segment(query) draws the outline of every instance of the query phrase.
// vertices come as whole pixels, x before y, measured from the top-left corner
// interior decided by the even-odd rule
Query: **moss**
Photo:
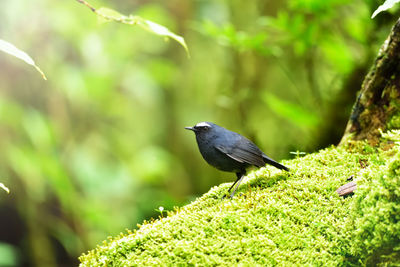
[[[400,263],[399,250],[400,238],[399,208],[400,190],[399,174],[400,156],[400,132],[392,132],[382,140],[380,147],[372,147],[364,142],[351,142],[339,147],[331,147],[310,155],[285,162],[291,169],[290,173],[282,172],[271,167],[262,168],[251,173],[240,187],[234,199],[219,199],[231,184],[225,184],[215,187],[192,203],[169,213],[167,217],[145,223],[137,230],[110,239],[95,249],[81,256],[81,266],[88,266],[211,265],[241,265],[245,266],[284,265],[320,265],[329,266],[359,264]],[[348,182],[347,178],[353,175],[359,185],[353,197],[342,198],[335,192],[338,187]]]
[[[389,141],[397,143],[397,147],[386,152],[387,162],[384,166],[372,166],[364,171],[360,179],[359,184],[358,191],[351,204],[351,211],[349,219],[350,223],[348,229],[352,234],[347,237],[347,243],[351,244],[350,249],[352,258],[358,260],[353,263],[362,263],[370,266],[395,264],[400,265],[400,152],[398,148],[400,140],[400,135],[396,135],[392,132],[385,136]]]
[[[390,119],[388,123],[388,129],[399,129],[400,127],[400,112],[399,112],[395,114],[390,118]]]
[[[389,117],[387,120],[387,129],[391,130],[392,129],[399,129],[400,127],[400,99],[400,91],[395,87],[394,86],[390,92],[390,103],[389,108],[387,111],[389,115]]]

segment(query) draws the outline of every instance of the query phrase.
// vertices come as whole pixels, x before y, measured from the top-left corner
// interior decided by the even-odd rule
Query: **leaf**
[[[273,111],[292,122],[300,127],[312,127],[316,126],[319,122],[319,118],[317,114],[311,112],[296,104],[286,101],[282,100],[271,94],[267,93],[264,96],[264,100]]]
[[[180,36],[175,34],[172,32],[167,28],[166,27],[156,23],[149,20],[147,20],[137,16],[131,17],[137,21],[139,26],[140,26],[146,30],[157,35],[158,35],[174,39],[176,41],[181,44],[184,48],[189,57],[190,56],[187,45],[186,44],[184,38]]]
[[[185,41],[183,37],[176,34],[172,32],[166,27],[151,21],[143,18],[139,16],[126,16],[112,9],[106,7],[102,7],[94,11],[96,14],[107,21],[114,21],[130,25],[138,25],[146,30],[151,33],[161,36],[173,39],[179,43],[185,50],[189,58],[190,56],[189,51]]]
[[[8,193],[10,193],[10,190],[2,183],[0,183],[0,188],[1,188],[7,192]]]
[[[107,20],[121,21],[127,19],[127,16],[124,15],[112,9],[104,7],[100,7],[102,8],[97,9],[96,13],[102,17],[103,18]]]
[[[21,50],[20,50],[12,44],[1,39],[0,40],[0,50],[16,57],[24,61],[28,64],[31,65],[36,68],[36,69],[42,76],[44,80],[47,80],[46,76],[44,74],[40,68],[36,65],[34,61],[28,54]]]
[[[400,0],[387,0],[383,3],[385,4],[380,5],[374,12],[371,17],[372,20],[377,14],[378,14],[383,11],[385,11],[393,7],[396,3],[400,2]]]

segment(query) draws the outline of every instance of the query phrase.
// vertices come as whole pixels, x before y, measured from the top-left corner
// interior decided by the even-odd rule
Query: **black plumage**
[[[266,155],[252,142],[240,134],[230,131],[222,127],[210,122],[201,122],[192,127],[185,127],[186,129],[191,130],[195,133],[199,149],[204,159],[211,165],[220,170],[230,172],[235,172],[237,176],[237,179],[229,189],[228,194],[233,186],[237,184],[234,190],[231,194],[231,198],[237,189],[243,178],[246,173],[246,168],[253,165],[259,167],[263,167],[267,163],[279,169],[290,171],[287,167],[273,160]]]

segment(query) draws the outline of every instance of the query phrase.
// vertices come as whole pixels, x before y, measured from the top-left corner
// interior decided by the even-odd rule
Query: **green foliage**
[[[27,233],[23,238],[24,248],[12,246],[26,256],[25,261],[38,265],[56,265],[57,248],[62,248],[63,258],[74,258],[107,235],[117,233],[129,225],[133,225],[158,214],[153,210],[161,205],[169,209],[186,201],[184,197],[191,194],[191,185],[186,179],[187,175],[180,160],[164,142],[164,93],[167,87],[173,86],[176,80],[177,64],[175,60],[161,57],[170,47],[163,39],[140,30],[132,33],[133,28],[114,24],[98,24],[89,10],[70,2],[58,3],[44,0],[36,4],[26,1],[19,4],[15,2],[2,3],[1,14],[2,33],[9,28],[14,43],[36,48],[31,57],[40,57],[47,75],[52,78],[45,84],[37,82],[38,77],[2,60],[0,107],[0,127],[2,154],[0,158],[0,180],[12,190],[11,198],[3,193],[0,201],[2,209],[11,209],[21,221],[7,226],[8,219],[3,220],[3,227],[10,231]],[[160,7],[143,6],[135,11],[142,17],[149,17],[155,21],[160,21],[171,29],[176,27],[169,14]],[[24,23],[25,34],[16,32],[20,21],[16,13],[25,14],[27,21],[34,21],[38,23]],[[36,8],[37,20],[25,12],[31,8]],[[176,55],[183,55],[178,49]],[[25,32],[36,33],[31,36]],[[159,128],[154,127],[157,120]],[[44,12],[47,8],[53,12]]]
[[[268,38],[268,35],[264,30],[254,34],[250,34],[244,31],[238,31],[233,24],[227,24],[221,27],[219,27],[210,21],[206,21],[198,28],[206,34],[211,36],[217,40],[219,44],[233,47],[238,50],[242,52],[249,51],[256,51],[263,55],[279,55],[282,53],[278,46],[274,46],[268,47],[264,45]]]
[[[17,266],[17,262],[18,254],[14,247],[5,243],[1,242],[0,243],[0,256],[1,254],[0,261],[0,265],[3,266]]]
[[[214,188],[191,204],[168,213],[168,217],[145,223],[137,230],[111,239],[81,257],[81,266],[175,265],[217,265],[221,264],[260,265],[324,265],[332,266],[345,265],[351,262],[369,264],[399,264],[400,218],[399,190],[400,186],[399,170],[400,164],[400,131],[387,134],[398,141],[390,150],[375,148],[379,153],[365,150],[366,142],[353,142],[337,148],[332,147],[310,155],[285,162],[291,169],[289,175],[271,167],[262,168],[248,175],[247,180],[239,189],[239,194],[233,199],[220,199],[229,185],[225,184]],[[334,191],[340,186],[347,182],[347,177],[354,175],[359,185],[354,197],[342,198]],[[360,163],[360,159],[368,162],[368,167]]]
[[[295,124],[300,128],[304,127],[307,128],[314,128],[320,123],[320,119],[317,114],[311,112],[295,104],[287,102],[278,98],[271,94],[266,93],[264,98],[269,108],[270,108],[275,112]]]

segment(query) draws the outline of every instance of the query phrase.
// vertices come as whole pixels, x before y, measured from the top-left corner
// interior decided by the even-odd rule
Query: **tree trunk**
[[[356,140],[367,139],[371,144],[375,144],[379,141],[380,130],[386,130],[394,128],[400,128],[400,34],[400,18],[392,29],[390,34],[380,49],[378,56],[369,72],[364,79],[360,92],[354,105],[344,134],[340,143],[342,144],[351,139]]]

